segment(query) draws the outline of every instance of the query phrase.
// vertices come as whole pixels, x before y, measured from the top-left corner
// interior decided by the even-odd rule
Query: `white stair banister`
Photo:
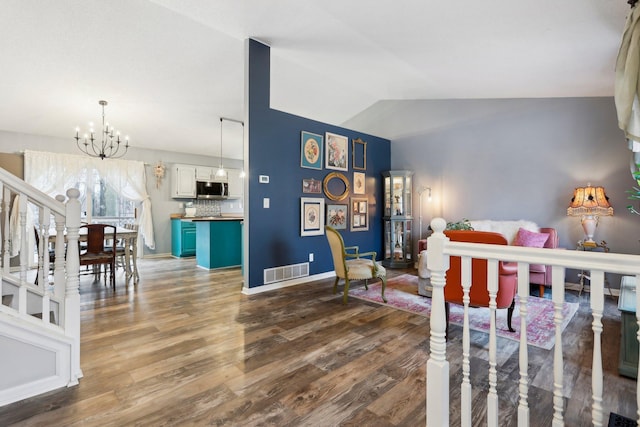
[[[427,267],[431,272],[432,298],[432,309],[430,323],[430,356],[426,366],[427,378],[426,389],[427,411],[426,424],[431,427],[449,427],[449,364],[446,358],[446,324],[444,302],[445,273],[449,268],[449,256],[444,254],[444,246],[449,239],[443,233],[447,223],[441,218],[436,218],[430,223],[434,233],[428,238],[427,249]]]
[[[67,275],[65,295],[65,331],[66,335],[73,339],[75,343],[71,357],[71,379],[68,385],[76,385],[82,374],[80,367],[80,307],[79,284],[79,227],[81,222],[80,211],[79,190],[74,188],[67,190],[66,217],[67,240],[66,263]]]

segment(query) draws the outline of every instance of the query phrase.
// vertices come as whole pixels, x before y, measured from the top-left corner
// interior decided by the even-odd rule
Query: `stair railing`
[[[82,375],[80,367],[80,307],[79,284],[79,251],[78,244],[81,208],[78,189],[68,189],[65,196],[59,195],[54,199],[30,185],[0,167],[0,216],[2,273],[0,315],[19,317],[33,327],[48,329],[55,333],[62,333],[73,342],[71,353],[69,385],[74,385]],[[55,242],[55,258],[52,277],[49,276],[49,240]],[[39,239],[37,249],[33,243],[37,232]]]
[[[519,349],[519,395],[517,411],[518,426],[529,426],[528,377],[528,349],[526,333],[526,306],[530,291],[529,276],[529,264],[552,265],[552,300],[554,307],[555,338],[553,372],[553,427],[564,426],[564,398],[563,381],[564,375],[562,329],[566,269],[591,270],[590,305],[593,317],[592,327],[593,337],[591,413],[593,426],[604,426],[603,389],[603,368],[601,340],[604,305],[605,272],[635,276],[635,283],[640,283],[640,256],[620,254],[536,248],[457,242],[450,241],[444,234],[446,220],[437,217],[430,223],[434,233],[429,237],[427,245],[427,266],[431,273],[432,305],[430,324],[430,353],[426,368],[426,417],[428,426],[439,427],[449,426],[450,411],[461,416],[461,426],[472,427],[472,375],[469,356],[470,348],[468,308],[472,259],[486,259],[488,267],[488,287],[490,299],[489,364],[487,402],[487,425],[492,426],[502,425],[499,420],[496,331],[495,326],[496,299],[498,288],[498,261],[518,262],[518,289],[516,297],[524,313],[521,317]],[[465,307],[464,311],[462,353],[462,374],[460,400],[460,408],[450,408],[449,394],[450,376],[447,354],[444,289],[450,256],[461,256]],[[640,407],[640,384],[636,394],[637,407]],[[640,292],[636,292],[636,306],[640,308]],[[640,326],[640,310],[636,317]],[[637,416],[640,421],[640,409]]]

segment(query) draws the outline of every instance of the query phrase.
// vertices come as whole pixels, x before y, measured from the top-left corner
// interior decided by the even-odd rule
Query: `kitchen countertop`
[[[197,216],[189,217],[184,214],[178,213],[169,214],[171,219],[181,219],[191,221],[241,221],[245,219],[241,216],[233,215],[227,215],[223,214],[222,216]]]
[[[241,217],[227,217],[223,216],[219,217],[211,216],[209,217],[186,217],[182,218],[185,220],[198,221],[241,221],[245,218]]]

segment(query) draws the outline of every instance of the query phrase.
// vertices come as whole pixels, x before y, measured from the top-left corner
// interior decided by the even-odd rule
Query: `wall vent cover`
[[[268,284],[308,276],[309,274],[309,262],[297,264],[264,269],[264,284]]]

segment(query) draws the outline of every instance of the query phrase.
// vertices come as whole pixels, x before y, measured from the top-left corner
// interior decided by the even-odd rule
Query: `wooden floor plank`
[[[348,426],[404,426],[425,425],[425,374],[429,345],[429,318],[352,297],[343,305],[341,289],[334,296],[332,278],[249,296],[240,293],[242,280],[240,269],[209,271],[197,268],[193,259],[140,259],[140,283],[124,285],[120,275],[116,291],[83,275],[80,288],[82,329],[81,365],[85,376],[78,385],[0,407],[0,426],[125,426],[225,425],[262,426],[339,425]],[[588,294],[567,293],[567,297],[581,304],[578,312],[563,334],[567,425],[590,425],[590,386],[593,337]],[[620,317],[614,298],[606,298],[603,322],[603,350],[606,416],[612,411],[631,418],[635,416],[635,381],[617,375]],[[529,347],[529,401],[531,426],[550,426],[553,401],[553,351]],[[500,339],[498,357],[498,387],[501,425],[516,425],[519,373],[517,343]],[[471,357],[473,393],[473,426],[486,424],[486,398],[488,387],[488,335],[472,331]],[[460,424],[461,328],[452,324],[447,350],[451,369],[450,386],[450,423]],[[388,270],[388,277],[416,270]]]

